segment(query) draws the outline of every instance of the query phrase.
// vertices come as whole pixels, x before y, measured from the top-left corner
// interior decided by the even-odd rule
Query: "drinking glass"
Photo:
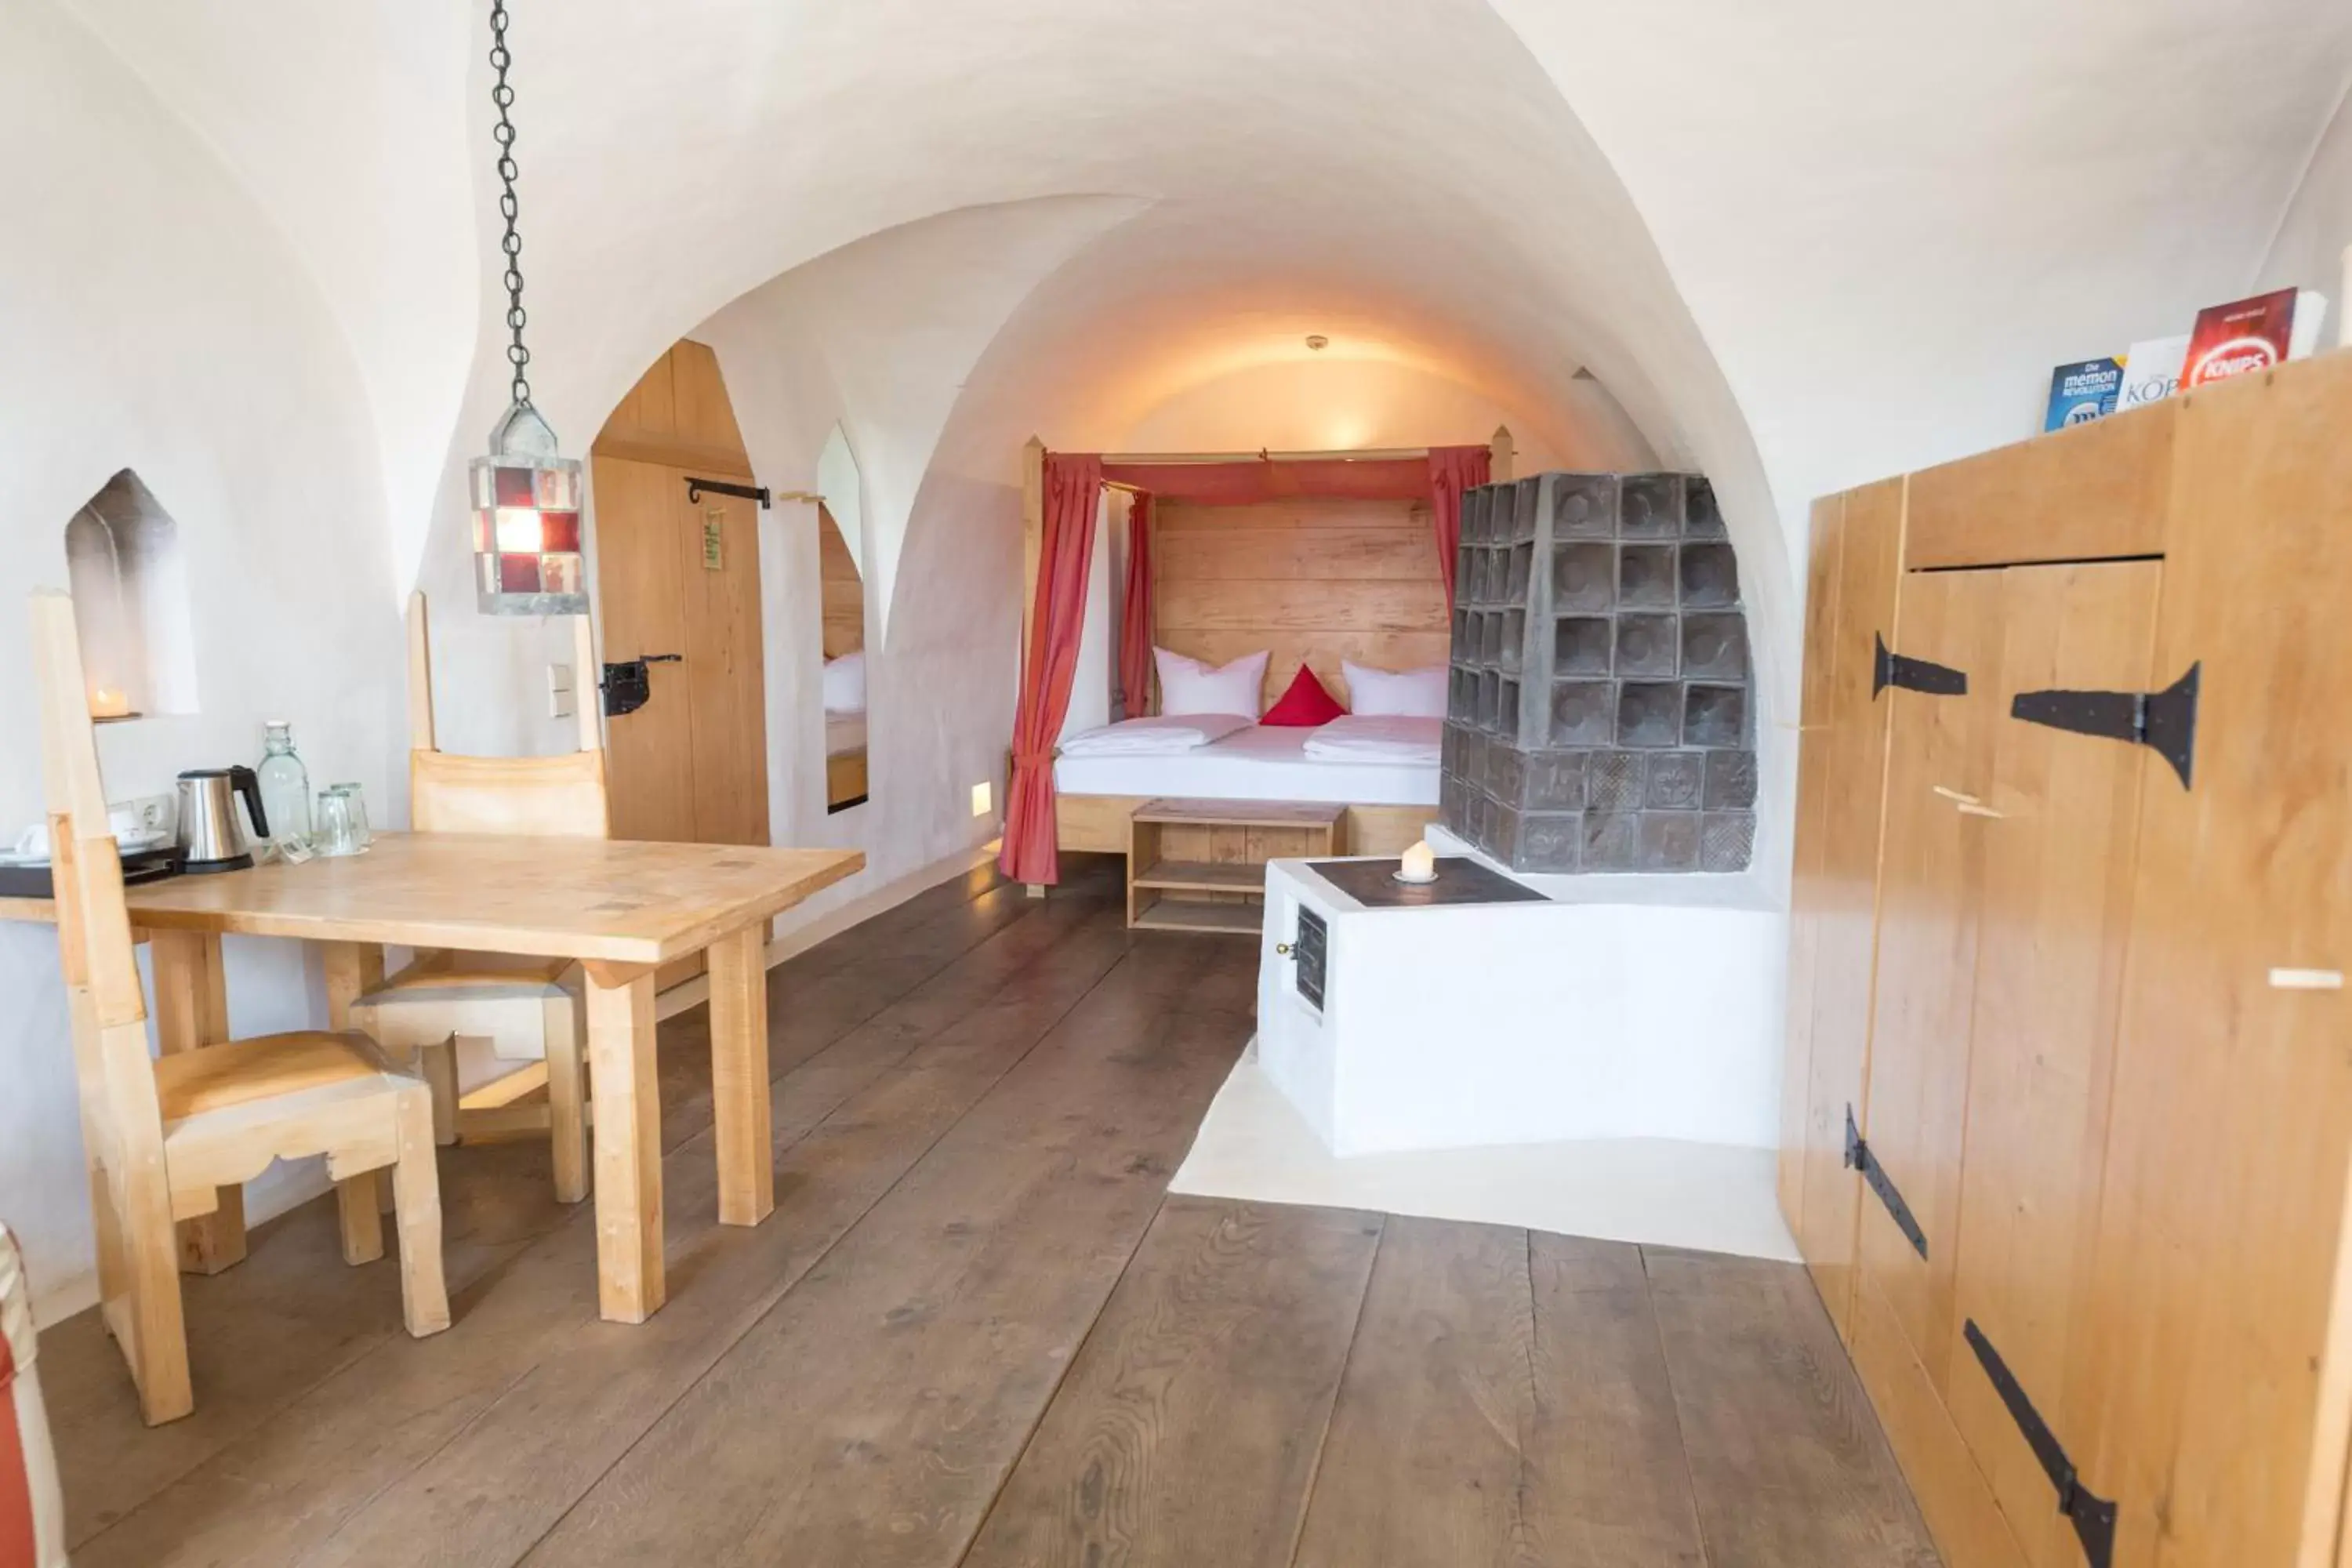
[[[317,853],[329,858],[359,855],[368,847],[369,837],[362,799],[357,784],[337,784],[320,793],[312,834],[313,847]]]

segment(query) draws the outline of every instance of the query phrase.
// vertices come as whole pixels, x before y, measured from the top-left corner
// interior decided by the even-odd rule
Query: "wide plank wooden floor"
[[[1169,1196],[1165,1186],[1253,1026],[1253,942],[1123,930],[1116,861],[1078,858],[1063,889],[1041,903],[983,870],[931,890],[773,972],[775,1215],[755,1230],[716,1226],[707,1035],[698,1009],[660,1029],[670,1303],[637,1328],[597,1319],[591,1210],[554,1205],[539,1142],[446,1152],[442,1169],[454,1328],[423,1342],[402,1334],[393,1265],[341,1266],[331,1203],[310,1205],[258,1231],[246,1265],[185,1284],[198,1410],[167,1428],[141,1427],[122,1366],[89,1312],[44,1335],[42,1356],[78,1565],[852,1563],[874,1568],[1557,1564],[1612,1568],[1913,1568],[1936,1560],[1865,1401],[1801,1268],[1480,1226]]]

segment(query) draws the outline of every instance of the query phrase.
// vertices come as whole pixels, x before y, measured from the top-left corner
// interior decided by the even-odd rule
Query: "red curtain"
[[[1492,451],[1486,446],[1431,447],[1426,459],[1426,481],[1449,614],[1454,603],[1456,565],[1464,491],[1490,482]]]
[[[1130,499],[1126,577],[1121,627],[1120,676],[1126,717],[1132,719],[1147,715],[1153,668],[1153,611],[1151,587],[1152,494],[1137,490]]]
[[[1103,476],[1099,457],[1047,453],[1045,458],[1043,531],[1030,636],[1017,708],[1000,867],[1008,879],[1041,886],[1059,881],[1053,763],[1055,743],[1068,708],[1083,627],[1085,599]]]
[[[1265,459],[1206,463],[1144,463],[1105,466],[1102,477],[1149,490],[1160,500],[1233,505],[1301,497],[1353,500],[1425,500],[1430,494],[1431,467],[1422,458],[1318,459],[1276,461]]]

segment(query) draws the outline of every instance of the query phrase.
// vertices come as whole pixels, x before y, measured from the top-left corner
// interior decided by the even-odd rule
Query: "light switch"
[[[575,690],[572,667],[568,664],[552,663],[548,667],[549,683],[549,718],[555,719],[572,717],[575,711]]]
[[[974,817],[987,816],[992,809],[992,788],[991,783],[984,781],[971,786],[971,811]]]

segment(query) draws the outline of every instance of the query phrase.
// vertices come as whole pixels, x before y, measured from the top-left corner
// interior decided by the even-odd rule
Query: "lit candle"
[[[91,695],[89,703],[91,717],[103,719],[125,717],[130,711],[127,697],[120,690],[100,686]]]
[[[1405,880],[1420,882],[1433,880],[1435,876],[1434,852],[1425,841],[1417,841],[1403,851],[1401,858],[1400,876]]]

